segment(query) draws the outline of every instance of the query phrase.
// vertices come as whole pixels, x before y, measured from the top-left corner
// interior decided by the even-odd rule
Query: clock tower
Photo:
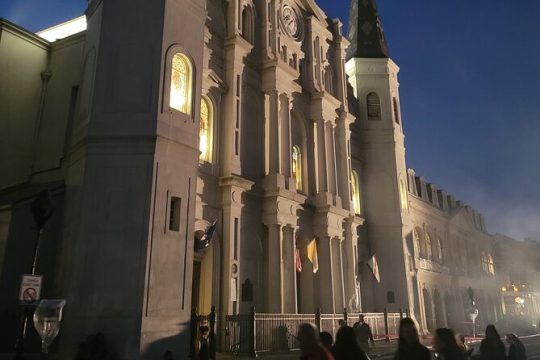
[[[352,128],[353,136],[353,162],[359,162],[363,170],[363,188],[366,220],[365,225],[364,254],[359,254],[360,259],[368,259],[375,254],[379,262],[380,282],[375,281],[372,276],[364,276],[363,280],[373,286],[370,295],[369,284],[363,284],[363,298],[364,310],[373,311],[383,311],[385,307],[390,311],[408,308],[413,310],[412,281],[409,260],[411,256],[408,201],[407,196],[407,177],[404,140],[400,109],[398,74],[399,68],[390,57],[384,33],[374,0],[352,0],[349,29],[349,39],[351,43],[347,55],[346,71],[353,90],[357,108],[357,120]],[[365,267],[364,274],[370,270]]]

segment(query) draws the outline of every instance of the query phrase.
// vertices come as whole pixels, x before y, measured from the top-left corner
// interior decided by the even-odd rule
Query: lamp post
[[[38,193],[31,206],[32,214],[36,227],[33,254],[30,269],[32,275],[35,275],[40,246],[42,232],[45,225],[53,214],[54,210],[52,203],[50,191],[44,190]],[[34,306],[23,305],[22,314],[19,327],[19,332],[15,347],[15,352],[13,360],[23,360],[24,342],[28,325],[32,315]]]
[[[469,298],[470,302],[470,306],[468,310],[468,315],[473,325],[473,337],[476,338],[476,319],[479,315],[479,311],[476,305],[474,298],[474,291],[470,286],[467,291]]]

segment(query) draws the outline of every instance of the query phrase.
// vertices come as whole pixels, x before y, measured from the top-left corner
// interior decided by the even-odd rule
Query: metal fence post
[[[252,359],[257,357],[256,344],[256,317],[255,308],[256,307],[252,306],[249,318],[250,326],[249,332],[250,336],[249,339],[249,355]]]
[[[384,321],[385,333],[385,337],[386,341],[390,341],[389,330],[388,317],[388,313],[387,308],[384,308]]]
[[[344,308],[343,314],[345,323],[348,327],[348,313],[347,308]]]
[[[403,319],[403,310],[401,307],[399,310],[399,318],[400,320]]]
[[[209,336],[210,359],[215,360],[216,358],[216,333],[215,329],[216,323],[216,311],[215,306],[211,306],[211,311],[209,317],[209,328],[210,326],[209,335]]]
[[[317,308],[317,311],[315,315],[315,324],[319,330],[320,333],[322,331],[321,324],[321,309],[319,308]]]
[[[190,326],[190,346],[189,357],[193,360],[196,356],[196,351],[197,329],[197,315],[196,310],[194,307],[191,311]]]

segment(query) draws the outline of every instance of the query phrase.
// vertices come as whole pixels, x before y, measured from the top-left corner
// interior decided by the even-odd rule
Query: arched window
[[[361,214],[361,202],[360,193],[359,180],[357,172],[353,170],[351,174],[351,187],[352,203],[352,207],[356,215],[357,214]]]
[[[400,194],[400,201],[401,209],[405,210],[408,209],[408,199],[407,192],[408,194],[407,188],[404,181],[402,180],[400,180],[400,186],[399,190]]]
[[[493,275],[494,275],[495,272],[494,267],[494,262],[493,258],[491,254],[488,254],[487,257],[487,262],[488,272]]]
[[[415,228],[413,233],[415,248],[415,253],[417,258],[421,258],[422,248],[420,232],[417,228]]]
[[[431,260],[433,255],[432,250],[432,245],[431,236],[426,231],[425,235],[426,243],[426,258],[430,260]]]
[[[212,134],[213,124],[213,109],[212,104],[204,95],[201,99],[200,122],[199,135],[199,139],[200,161],[212,162],[212,144],[213,138]]]
[[[193,73],[191,63],[185,55],[181,53],[175,53],[172,59],[171,79],[170,90],[170,96],[169,103],[170,107],[188,115],[191,115],[192,101],[192,81]]]
[[[249,42],[252,43],[254,42],[254,20],[253,11],[251,7],[252,6],[246,6],[243,8],[242,15],[242,37]]]
[[[292,149],[292,175],[295,180],[296,191],[297,190],[301,192],[303,188],[302,183],[302,156],[301,152],[300,147],[295,145]]]
[[[442,242],[440,238],[437,238],[436,247],[437,245],[437,258],[438,260],[442,265],[443,261],[443,249]]]
[[[400,114],[398,104],[396,97],[393,97],[393,101],[394,119],[395,121],[399,126],[400,122]]]
[[[367,95],[366,101],[367,99],[367,106],[368,120],[380,120],[382,119],[381,114],[381,105],[379,96],[374,92],[372,92]]]

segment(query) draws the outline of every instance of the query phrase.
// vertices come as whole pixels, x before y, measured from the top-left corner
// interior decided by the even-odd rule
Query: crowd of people
[[[435,331],[431,350],[422,344],[417,328],[413,320],[409,318],[405,318],[400,321],[398,346],[393,360],[429,360],[433,359],[450,360],[467,360],[471,359],[486,360],[527,360],[525,346],[515,334],[508,334],[506,338],[509,346],[507,353],[504,343],[494,325],[488,325],[485,332],[485,337],[481,342],[479,349],[475,352],[467,346],[464,335],[455,334],[453,330],[446,328],[440,328]],[[369,360],[369,342],[374,346],[374,339],[370,328],[361,315],[359,322],[355,323],[353,327],[348,326],[345,322],[341,323],[334,342],[331,334],[326,332],[319,333],[318,328],[313,324],[306,323],[300,326],[298,334],[302,352],[301,360]]]

